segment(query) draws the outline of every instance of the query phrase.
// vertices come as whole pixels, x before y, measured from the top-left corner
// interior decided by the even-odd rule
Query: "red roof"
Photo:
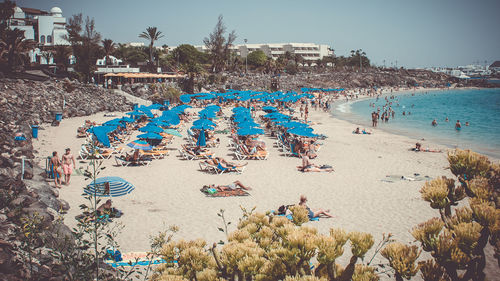
[[[44,15],[48,14],[48,12],[37,9],[31,8],[21,7],[21,8],[25,13],[29,14]]]

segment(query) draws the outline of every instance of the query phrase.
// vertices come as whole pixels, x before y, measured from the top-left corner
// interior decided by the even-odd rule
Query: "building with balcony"
[[[287,52],[291,54],[300,54],[304,60],[314,61],[322,58],[328,56],[334,56],[334,52],[332,48],[328,45],[311,43],[264,43],[260,44],[239,44],[231,46],[231,50],[235,51],[236,54],[244,58],[250,53],[254,51],[260,50],[264,52],[267,56],[271,58],[276,59]],[[202,46],[194,46],[200,51],[208,51],[204,45]]]
[[[41,50],[45,47],[50,47],[58,45],[69,45],[69,42],[64,38],[67,34],[65,27],[66,19],[62,14],[62,10],[57,7],[53,7],[49,12],[37,9],[20,7],[16,6],[12,17],[8,22],[9,27],[12,29],[16,28],[24,31],[24,35],[26,39],[34,40],[37,44],[37,48],[30,53],[31,62],[38,62],[42,64],[53,63],[52,58],[48,61],[43,56]]]

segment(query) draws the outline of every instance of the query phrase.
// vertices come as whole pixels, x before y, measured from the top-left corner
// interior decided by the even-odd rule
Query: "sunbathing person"
[[[438,153],[443,151],[441,150],[435,149],[431,149],[427,147],[428,148],[422,148],[420,143],[417,142],[414,149],[413,147],[411,150],[417,152],[433,152]]]
[[[214,159],[210,159],[206,160],[207,163],[212,165],[217,166],[220,164],[221,167],[225,169],[232,168],[238,168],[246,166],[249,163],[239,164],[233,162],[229,162],[224,159],[220,157],[215,157]]]
[[[355,134],[370,134],[373,133],[365,130],[367,129],[360,130],[360,129],[358,126],[355,131],[352,132]]]
[[[213,184],[208,186],[210,187],[208,188],[213,188],[219,191],[222,191],[240,189],[238,188],[245,190],[251,190],[251,188],[242,184],[241,182],[237,180],[230,184],[226,185],[221,185],[217,186]]]
[[[301,195],[300,197],[300,201],[298,205],[301,206],[305,207],[308,211],[309,212],[308,216],[310,220],[311,219],[323,216],[324,217],[330,218],[334,216],[329,213],[331,211],[329,210],[318,209],[314,210],[310,209],[306,204],[307,200],[307,198],[305,195]]]
[[[331,167],[332,166],[326,165],[319,166],[310,162],[309,159],[308,155],[303,155],[302,158],[302,166],[299,166],[297,167],[299,171],[306,172],[331,172],[335,170]]]

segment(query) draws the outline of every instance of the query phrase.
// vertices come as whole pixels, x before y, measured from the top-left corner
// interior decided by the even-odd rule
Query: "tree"
[[[29,40],[25,39],[24,35],[24,31],[16,28],[14,29],[8,29],[1,32],[1,57],[3,62],[7,61],[7,64],[2,63],[2,69],[9,71],[13,71],[20,67],[24,66],[28,59],[28,52],[34,48],[35,44],[34,40]]]
[[[268,58],[265,53],[261,50],[256,50],[256,51],[249,53],[247,59],[249,64],[252,65],[257,68],[265,65]]]
[[[236,34],[234,30],[228,35],[227,40],[224,36],[226,31],[226,28],[223,22],[223,16],[219,15],[217,23],[212,33],[206,39],[205,37],[203,41],[205,45],[210,53],[212,61],[212,72],[218,73],[224,71],[230,52],[230,47],[236,38]]]
[[[110,39],[103,39],[102,42],[104,50],[105,56],[105,65],[108,65],[109,61],[109,56],[113,51],[115,47],[115,46],[114,42]]]
[[[99,44],[101,36],[95,29],[95,22],[93,18],[91,19],[87,16],[84,24],[82,13],[74,15],[69,19],[66,28],[69,34],[64,38],[71,43],[74,57],[76,57],[75,70],[81,77],[83,81],[89,82],[92,75],[96,68],[96,62],[100,54],[100,48]]]
[[[56,66],[61,67],[63,71],[67,71],[67,69],[69,65],[69,56],[71,55],[71,51],[70,47],[63,45],[56,45],[54,48],[54,60],[56,64]]]
[[[22,66],[28,62],[28,52],[33,49],[35,45],[35,41],[25,39],[24,35],[24,31],[16,28],[12,29],[9,28],[8,23],[13,15],[14,13],[15,3],[8,0],[0,4],[0,70],[5,71],[12,71]]]
[[[158,31],[156,27],[149,27],[138,36],[142,38],[146,39],[150,41],[149,48],[149,63],[152,68],[154,67],[153,50],[154,42],[158,40],[163,37],[162,32]]]
[[[128,47],[123,44],[118,44],[118,46],[113,50],[112,55],[123,60],[126,63],[136,66],[140,63],[142,62],[146,62],[148,58],[148,52],[147,48],[143,47]]]

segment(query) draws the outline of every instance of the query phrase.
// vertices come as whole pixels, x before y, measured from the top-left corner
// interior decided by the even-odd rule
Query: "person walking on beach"
[[[307,123],[308,114],[309,112],[308,105],[307,103],[304,110],[304,114],[305,122]]]
[[[58,155],[57,151],[54,151],[50,160],[52,167],[54,179],[55,187],[57,188],[61,188],[62,172],[61,161],[58,157]]]
[[[75,158],[71,153],[70,148],[66,148],[65,153],[62,157],[62,164],[65,177],[65,185],[68,185],[70,180],[70,175],[71,177],[73,167],[77,167],[76,166],[76,163]]]

